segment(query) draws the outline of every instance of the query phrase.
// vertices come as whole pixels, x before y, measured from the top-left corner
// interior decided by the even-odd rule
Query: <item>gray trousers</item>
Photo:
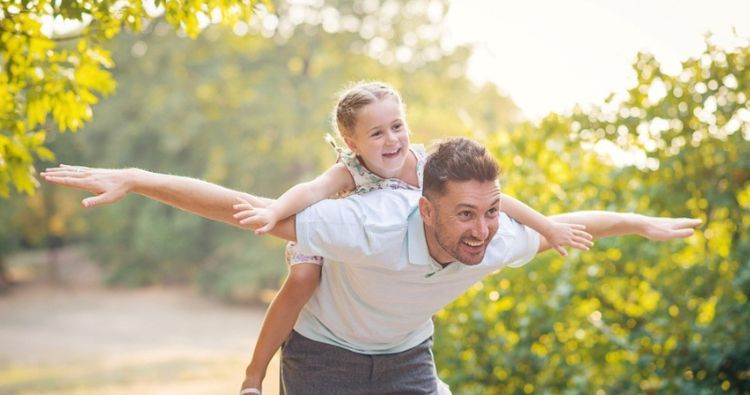
[[[431,349],[432,339],[428,339],[414,348],[396,354],[372,355],[355,353],[342,348],[311,340],[293,331],[282,348],[281,374],[284,393],[290,395],[373,395],[397,394],[432,395],[437,394],[437,378]]]

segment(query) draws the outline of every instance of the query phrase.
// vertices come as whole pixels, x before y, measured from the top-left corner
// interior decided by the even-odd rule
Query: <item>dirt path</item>
[[[235,394],[258,333],[264,312],[262,307],[229,306],[204,298],[190,290],[165,288],[142,290],[107,290],[89,287],[82,289],[63,289],[38,286],[24,286],[13,290],[9,295],[0,296],[0,394]],[[264,394],[278,393],[278,364],[275,359],[265,384]]]

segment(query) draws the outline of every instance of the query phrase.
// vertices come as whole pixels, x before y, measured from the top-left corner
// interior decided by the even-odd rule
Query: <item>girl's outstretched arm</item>
[[[247,193],[236,191],[211,183],[193,178],[155,173],[135,168],[121,169],[104,169],[61,165],[47,170],[40,174],[46,181],[63,186],[84,190],[96,195],[83,199],[82,204],[88,208],[117,202],[129,193],[139,194],[206,218],[227,223],[234,226],[239,226],[235,219],[233,206],[239,198],[251,203],[256,207],[264,207],[271,203],[270,199],[260,198]]]
[[[291,216],[317,202],[330,197],[340,192],[354,189],[354,181],[351,175],[344,165],[340,163],[336,163],[322,174],[313,180],[298,184],[288,190],[275,201],[265,207],[256,207],[251,211],[240,210],[235,216],[241,226],[256,229],[256,234],[260,235],[268,232],[275,227],[277,222]]]
[[[501,210],[509,216],[540,233],[547,241],[550,247],[555,249],[561,256],[567,256],[566,246],[584,250],[589,249],[592,236],[586,230],[586,226],[574,223],[568,223],[557,221],[553,221],[521,202],[507,195],[503,194],[501,198]]]

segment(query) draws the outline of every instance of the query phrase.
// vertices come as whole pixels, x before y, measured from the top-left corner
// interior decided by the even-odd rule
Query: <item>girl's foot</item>
[[[261,390],[263,378],[264,377],[253,374],[247,374],[242,384],[240,394],[238,395],[261,395]]]

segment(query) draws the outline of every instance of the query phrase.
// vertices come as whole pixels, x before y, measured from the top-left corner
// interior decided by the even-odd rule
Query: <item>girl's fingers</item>
[[[576,248],[587,251],[590,249],[590,245],[589,245],[585,243],[576,243]]]
[[[554,247],[557,252],[562,256],[564,257],[567,256],[567,250],[563,247],[559,245],[555,245]]]
[[[255,233],[259,236],[268,233],[275,225],[276,224],[267,223],[267,224],[257,229]]]
[[[259,226],[263,224],[263,222],[259,220],[256,216],[252,215],[247,215],[243,216],[239,216],[244,218],[239,219],[239,223],[243,225],[249,225],[255,227]]]
[[[252,220],[254,216],[254,210],[250,209],[250,210],[239,211],[232,216],[236,219],[248,220]]]
[[[582,230],[577,230],[573,232],[575,236],[582,237],[588,239],[593,239],[593,236],[589,233]]]
[[[579,238],[574,241],[577,242],[577,243],[588,247],[589,248],[594,245],[593,241],[590,240],[586,238]]]

